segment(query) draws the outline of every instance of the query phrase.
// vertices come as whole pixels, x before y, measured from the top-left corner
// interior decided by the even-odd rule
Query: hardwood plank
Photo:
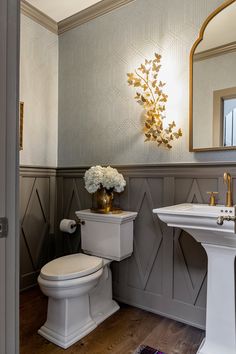
[[[121,304],[121,309],[95,329],[94,331],[66,350],[66,354],[132,354],[135,349],[141,344],[145,344],[153,347],[158,348],[168,354],[195,354],[200,343],[203,337],[203,331],[163,317],[123,304]],[[20,310],[21,318],[21,354],[60,354],[65,353],[65,350],[58,347],[37,334],[38,328],[45,322],[47,307],[47,298],[42,294],[38,288],[33,288],[22,293]]]
[[[195,354],[204,336],[204,332],[203,331],[190,326],[188,326],[179,322],[173,321],[169,319],[163,318],[159,323],[145,340],[145,344],[146,344],[152,347],[157,348],[169,354]]]

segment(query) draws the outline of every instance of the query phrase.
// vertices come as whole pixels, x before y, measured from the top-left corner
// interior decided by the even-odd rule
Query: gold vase
[[[96,198],[96,205],[94,209],[92,210],[98,213],[105,213],[103,214],[109,213],[112,211],[113,193],[113,191],[112,190],[108,190],[105,188],[101,188],[97,190],[95,198]]]

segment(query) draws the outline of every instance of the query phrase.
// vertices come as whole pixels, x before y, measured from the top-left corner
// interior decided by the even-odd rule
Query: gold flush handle
[[[208,192],[206,193],[210,195],[209,205],[212,206],[216,206],[216,195],[218,195],[218,192]]]

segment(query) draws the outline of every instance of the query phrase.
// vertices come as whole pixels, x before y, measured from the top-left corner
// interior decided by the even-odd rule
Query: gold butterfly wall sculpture
[[[158,146],[163,146],[171,150],[173,140],[178,139],[182,136],[182,129],[175,129],[177,124],[173,121],[165,126],[163,123],[165,116],[166,104],[168,97],[163,91],[164,85],[166,84],[159,80],[159,72],[161,68],[161,55],[155,53],[155,57],[152,61],[146,59],[144,64],[141,64],[139,68],[133,73],[127,73],[128,79],[127,81],[129,85],[139,89],[136,93],[135,100],[145,109],[145,123],[144,132],[146,137],[145,141],[152,141],[156,142]]]

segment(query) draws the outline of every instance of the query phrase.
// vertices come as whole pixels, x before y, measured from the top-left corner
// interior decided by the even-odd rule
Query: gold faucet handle
[[[226,172],[225,172],[223,176],[224,182],[224,183],[229,184],[229,187],[231,182],[231,177],[230,173]]]
[[[232,207],[233,206],[232,189],[232,178],[230,174],[231,173],[225,172],[223,177],[225,185],[226,183],[227,185],[226,200],[226,204],[224,204],[228,207]]]
[[[212,206],[216,206],[216,195],[218,195],[218,192],[208,192],[206,193],[210,195],[209,205]]]

